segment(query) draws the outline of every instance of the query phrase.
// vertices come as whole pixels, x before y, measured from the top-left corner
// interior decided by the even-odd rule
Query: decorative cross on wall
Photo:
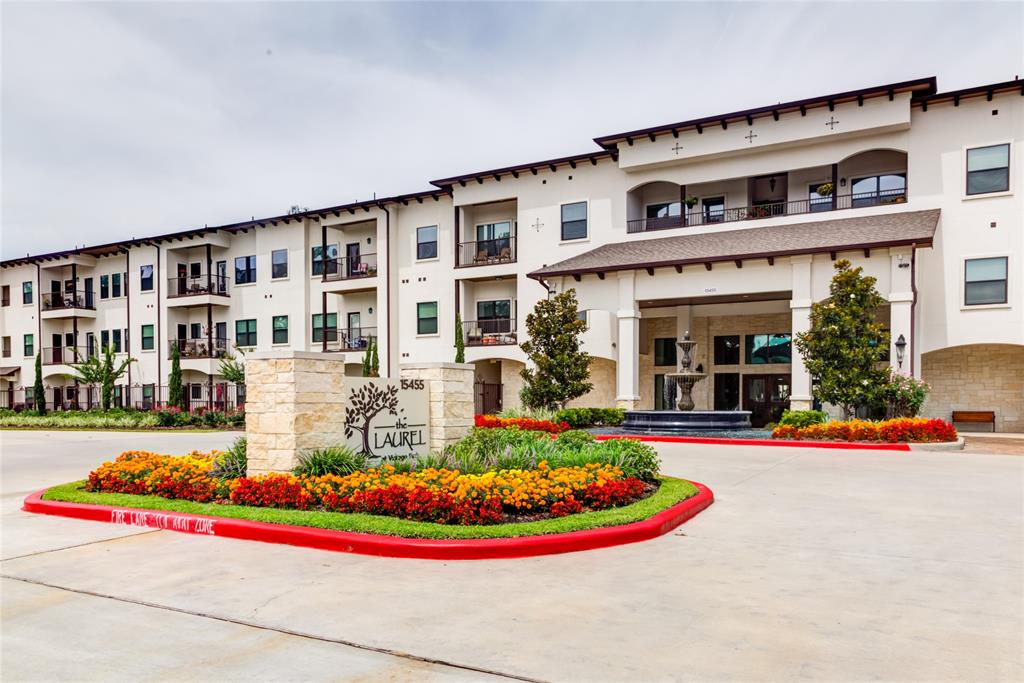
[[[751,145],[754,137],[755,138],[759,136],[756,134],[751,130],[746,137],[745,135],[744,137],[749,140],[748,141]]]
[[[680,152],[683,148],[684,147],[677,142],[676,142],[675,146],[671,148],[675,153],[678,156]]]
[[[830,119],[824,124],[830,128],[830,130],[834,131],[834,127],[839,124],[839,121],[835,120],[833,116],[830,116]]]
[[[534,223],[533,226],[534,227],[536,232],[540,232],[540,231],[544,224],[537,218]]]

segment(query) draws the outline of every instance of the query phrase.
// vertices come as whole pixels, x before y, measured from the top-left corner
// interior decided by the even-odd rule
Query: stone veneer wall
[[[608,408],[616,406],[616,362],[604,358],[592,357],[590,364],[590,381],[593,385],[591,391],[577,399],[567,402],[566,407]]]
[[[440,451],[449,444],[457,441],[466,435],[473,425],[474,411],[474,365],[470,363],[459,363],[440,362],[434,363],[401,364],[400,369],[400,377],[404,379],[420,379],[424,381],[429,392],[429,426],[428,447],[431,452]]]
[[[345,400],[344,389],[344,361],[339,357],[316,353],[289,350],[250,354],[246,360],[246,424],[248,475],[289,471],[297,464],[300,450],[344,443]]]
[[[502,401],[503,409],[517,409],[522,407],[520,395],[523,385],[523,380],[520,373],[525,368],[525,364],[519,361],[504,359],[500,361],[501,366],[500,370],[500,374],[502,386]]]
[[[995,410],[995,431],[1024,432],[1024,346],[981,344],[942,349],[924,354],[921,358],[921,377],[932,387],[922,410],[922,415],[950,420],[952,410]],[[988,426],[978,425],[979,430],[989,430]],[[971,430],[970,425],[961,425]]]

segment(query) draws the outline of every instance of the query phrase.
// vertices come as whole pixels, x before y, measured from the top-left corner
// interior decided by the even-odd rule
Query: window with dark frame
[[[416,236],[417,240],[417,259],[422,260],[436,258],[438,254],[437,243],[437,226],[426,226],[417,228]]]
[[[190,339],[201,339],[203,336],[201,323],[196,322],[194,323],[190,323]]]
[[[107,330],[101,330],[101,351],[105,351],[110,345],[110,332]]]
[[[272,251],[271,256],[272,268],[271,273],[272,279],[280,279],[288,277],[288,249],[280,249]]]
[[[257,323],[256,319],[243,319],[236,321],[236,334],[235,332],[236,345],[243,347],[255,347],[257,344]]]
[[[154,325],[151,324],[141,325],[141,346],[142,350],[153,350],[155,345],[154,332]]]
[[[311,248],[311,253],[312,275],[323,275],[325,267],[325,260],[323,256],[323,246],[319,245]],[[329,244],[327,247],[327,274],[333,274],[337,272],[338,244]]]
[[[312,341],[315,343],[322,343],[324,339],[323,313],[312,314]],[[337,341],[337,313],[327,313],[327,341]]]
[[[575,203],[561,205],[561,239],[565,241],[587,238],[587,202],[577,202]]]
[[[23,304],[29,304],[33,303],[33,284],[30,280],[22,283],[22,292]]]
[[[965,260],[964,277],[964,306],[1003,304],[1008,303],[1008,257],[991,257]]]
[[[10,336],[4,336],[2,339],[2,353],[3,357],[10,357],[12,353],[12,344]]]
[[[832,210],[832,198],[831,194],[827,195],[822,195],[817,190],[827,183],[815,183],[808,186],[808,206],[809,212],[819,212]]]
[[[284,344],[288,343],[288,315],[280,315],[278,316],[273,316],[272,323],[272,344]]]
[[[140,291],[152,291],[154,288],[154,265],[142,265],[140,268]]]
[[[740,339],[739,335],[714,336],[714,361],[715,365],[740,365]]]
[[[115,329],[111,331],[111,340],[112,338],[111,346],[115,354],[116,353],[121,353],[122,349],[122,331],[119,329]]]
[[[235,257],[235,284],[247,284],[256,282],[256,255],[250,256]]]
[[[675,367],[677,364],[677,347],[675,338],[654,338],[654,366],[670,366]]]
[[[421,302],[417,304],[417,334],[423,335],[428,334],[436,334],[438,331],[438,313],[437,302]]]
[[[791,335],[787,333],[774,333],[772,334],[762,334],[746,335],[745,360],[747,365],[770,364],[787,364],[792,362],[791,345]]]
[[[119,273],[112,274],[111,287],[112,298],[119,298],[121,295],[121,274]]]
[[[0,294],[0,299],[2,299],[2,306],[10,306],[10,285],[2,285],[2,294]]]
[[[106,299],[110,298],[110,279],[109,275],[101,275],[99,279],[100,281],[100,299]]]
[[[894,203],[906,197],[906,173],[886,174],[856,178],[851,181],[851,206],[854,208]]]
[[[725,217],[725,199],[723,195],[718,197],[708,197],[701,199],[703,214],[704,223],[716,223],[723,222]]]
[[[23,339],[23,353],[25,357],[30,357],[35,355],[34,346],[34,334],[24,334]]]
[[[675,217],[679,217],[681,214],[682,203],[677,201],[675,202],[666,202],[650,204],[646,206],[646,218],[651,219],[657,219]]]
[[[1005,144],[967,149],[966,194],[971,195],[1009,191],[1009,174],[1010,144]]]

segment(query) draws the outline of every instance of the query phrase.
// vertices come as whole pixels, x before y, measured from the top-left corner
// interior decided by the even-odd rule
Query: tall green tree
[[[101,386],[101,407],[104,411],[109,410],[112,402],[114,385],[127,371],[131,363],[135,362],[135,358],[127,357],[119,362],[115,362],[113,348],[108,346],[103,349],[103,355],[102,359],[94,355],[90,356],[83,362],[75,363],[71,365],[73,372],[73,379],[77,382],[84,384]]]
[[[33,390],[33,401],[35,410],[41,415],[46,413],[45,389],[43,384],[42,373],[41,353],[37,353],[35,361],[35,374]]]
[[[835,262],[829,298],[811,305],[809,330],[796,335],[795,344],[810,374],[817,382],[813,392],[819,400],[839,406],[845,419],[853,418],[857,406],[870,403],[887,380],[886,368],[881,362],[889,348],[890,335],[877,320],[877,312],[885,301],[875,288],[876,278],[863,275],[863,269],[844,259]]]
[[[182,384],[182,377],[180,361],[180,350],[178,342],[172,345],[171,360],[171,367],[168,382],[168,406],[185,410],[185,399]]]
[[[456,351],[455,358],[455,363],[465,363],[465,346],[461,316],[458,312],[456,315],[455,332],[455,347]]]
[[[378,345],[376,337],[371,337],[370,344],[372,348],[372,353],[370,363],[371,377],[380,377],[379,371],[380,367],[378,352]]]
[[[362,377],[372,377],[372,349],[374,341],[371,336],[364,351],[364,355],[362,361]]]
[[[520,371],[525,383],[520,395],[523,404],[532,409],[562,409],[568,401],[586,394],[594,386],[588,381],[590,356],[581,349],[582,344],[581,335],[586,331],[586,323],[579,318],[575,290],[571,289],[539,302],[526,318],[527,340],[520,345],[533,365]]]

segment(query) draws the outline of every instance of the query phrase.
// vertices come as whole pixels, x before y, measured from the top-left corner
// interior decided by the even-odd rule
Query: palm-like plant
[[[101,386],[101,407],[104,411],[109,410],[112,399],[114,385],[127,371],[130,365],[136,359],[129,357],[115,363],[113,347],[108,346],[103,349],[103,357],[90,356],[83,362],[75,363],[71,365],[74,372],[73,379],[78,383]]]

